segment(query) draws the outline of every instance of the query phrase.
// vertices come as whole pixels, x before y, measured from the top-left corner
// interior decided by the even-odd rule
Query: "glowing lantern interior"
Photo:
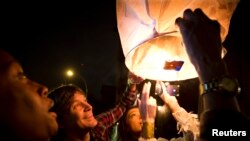
[[[172,81],[191,79],[197,77],[197,73],[190,61],[183,45],[181,36],[175,24],[175,19],[178,17],[182,17],[183,11],[188,8],[192,9],[201,8],[211,19],[218,20],[221,25],[221,37],[223,42],[228,32],[229,23],[233,12],[238,4],[239,0],[116,0],[117,14],[117,24],[123,51],[125,58],[125,63],[130,71],[142,77],[153,80]],[[166,62],[170,62],[173,61],[179,61],[184,62],[181,69],[167,69]]]

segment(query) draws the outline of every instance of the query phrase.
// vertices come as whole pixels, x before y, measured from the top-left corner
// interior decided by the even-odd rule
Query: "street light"
[[[81,79],[83,81],[85,89],[85,93],[87,94],[88,92],[87,85],[85,80],[82,76],[77,74],[78,73],[74,73],[74,71],[70,69],[69,68],[66,72],[66,76],[69,78],[72,78],[75,74],[76,76],[76,77]]]
[[[74,74],[75,73],[71,70],[67,70],[66,73],[66,74],[68,77],[72,77]]]

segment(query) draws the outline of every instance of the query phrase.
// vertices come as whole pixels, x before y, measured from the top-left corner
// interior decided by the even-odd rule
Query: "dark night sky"
[[[22,64],[29,77],[39,82],[47,85],[51,89],[63,83],[71,81],[65,77],[64,73],[67,68],[71,67],[86,80],[90,97],[93,101],[98,113],[109,106],[104,107],[115,100],[115,94],[120,81],[126,77],[126,68],[124,65],[124,60],[116,24],[116,17],[115,0],[108,0],[106,1],[88,1],[88,3],[61,2],[56,4],[54,3],[19,3],[2,5],[4,8],[1,13],[1,22],[2,46],[12,53]],[[246,8],[242,6],[247,5],[242,0],[241,7],[234,16],[227,41],[225,44],[229,54],[225,58],[229,64],[230,72],[238,78],[243,90],[243,94],[239,98],[240,104],[243,108],[243,111],[250,115],[249,111],[246,107],[250,107],[249,99],[250,95],[249,75],[245,75],[250,72],[249,61],[249,56],[247,53],[247,43],[243,35],[249,35],[244,28],[245,22],[243,16],[243,12]],[[182,106],[189,110],[198,110],[192,107],[197,106],[197,80],[192,80],[184,82],[179,100]],[[81,79],[79,84],[82,85]]]
[[[77,3],[69,2],[54,4],[46,3],[25,5],[25,4],[6,5],[8,10],[4,11],[3,20],[5,47],[13,53],[20,61],[23,65],[25,72],[33,79],[45,84],[51,89],[62,83],[67,83],[73,81],[64,76],[67,68],[71,68],[76,71],[77,75],[81,75],[85,79],[88,86],[89,94],[94,96],[97,100],[101,99],[100,93],[103,86],[117,86],[117,81],[119,81],[120,77],[124,77],[123,70],[124,68],[122,51],[116,25],[116,17],[115,0],[111,0],[107,1],[88,1],[88,3]]]

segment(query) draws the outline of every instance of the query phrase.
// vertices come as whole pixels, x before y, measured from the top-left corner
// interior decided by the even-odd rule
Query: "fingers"
[[[163,93],[164,94],[167,94],[166,85],[165,87],[166,84],[161,81],[156,81],[156,83],[155,94],[161,97]]]
[[[190,9],[188,9],[184,11],[183,18],[182,17],[178,17],[175,22],[175,23],[179,28],[181,33],[184,34],[189,34],[189,29],[191,29],[191,28],[194,24],[194,22],[193,22],[195,18],[194,14],[193,13]]]
[[[150,95],[149,102],[148,106],[150,106],[146,109],[148,109],[147,113],[148,111],[149,118],[154,120],[156,116],[157,104],[157,103],[156,99],[151,96]]]
[[[184,26],[188,24],[189,23],[195,22],[199,20],[197,19],[201,19],[203,21],[210,21],[211,19],[199,8],[198,8],[193,11],[190,9],[186,9],[183,13],[183,17],[184,18],[178,17],[175,22],[178,26],[182,27],[180,26]]]
[[[156,81],[155,90],[155,95],[158,95],[159,96],[163,94],[162,85],[161,87],[160,81]]]
[[[176,19],[175,24],[179,26],[179,27],[183,27],[183,26],[187,25],[188,22],[193,20],[194,18],[193,11],[192,13],[191,9],[186,9],[188,10],[185,10],[183,14],[183,18],[179,17]]]
[[[143,86],[142,92],[141,99],[142,100],[138,101],[139,105],[139,108],[141,115],[143,121],[152,122],[154,122],[156,115],[157,103],[156,99],[151,96],[150,95],[151,84],[150,82],[146,82]]]
[[[162,90],[162,95],[160,97],[166,104],[167,100],[167,99],[169,96],[167,92],[166,86],[165,86],[164,82],[160,81],[160,83]]]
[[[162,88],[163,92],[163,94],[167,94],[166,86],[164,82],[161,81],[160,84]]]
[[[149,98],[150,93],[151,83],[150,82],[146,82],[143,87],[141,98],[142,101],[147,101]]]
[[[198,8],[193,11],[195,12],[193,12],[197,19],[196,20],[197,21],[199,20],[197,20],[199,17],[200,21],[201,21],[205,22],[210,23],[215,27],[216,27],[219,32],[220,30],[220,24],[217,20],[213,20],[208,17],[200,8]]]
[[[141,100],[140,99],[136,99],[138,100],[136,101],[139,108],[141,105]]]
[[[158,96],[166,103],[167,102],[169,98],[168,99],[169,96],[165,85],[167,85],[163,83],[165,82],[159,81],[156,82],[159,83],[160,86],[162,91],[162,94]]]
[[[202,21],[208,22],[206,21],[211,21],[211,19],[199,8],[197,9],[195,9],[193,13],[194,13],[194,15]]]
[[[183,18],[179,17],[178,17],[175,22],[175,23],[179,28],[181,32],[183,32],[183,28],[184,30],[186,26],[186,22]]]
[[[183,19],[188,21],[192,21],[196,18],[194,12],[190,9],[188,9],[184,11],[183,15]]]
[[[210,20],[200,8],[198,8],[193,11],[190,9],[186,9],[183,13],[183,18],[179,17],[176,19],[175,24],[179,26],[181,29],[185,29],[185,27],[189,27],[199,20],[196,20],[199,18],[204,21],[209,20]]]
[[[157,104],[156,99],[151,96],[149,98],[149,104],[156,107]]]

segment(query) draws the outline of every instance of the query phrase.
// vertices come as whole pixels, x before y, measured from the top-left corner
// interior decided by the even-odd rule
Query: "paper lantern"
[[[181,36],[175,23],[176,17],[182,17],[184,10],[188,8],[192,9],[201,8],[208,17],[217,21],[221,24],[221,37],[223,42],[227,34],[231,17],[239,1],[240,0],[116,0],[117,20],[117,25],[123,51],[125,58],[125,63],[130,71],[144,78],[153,80],[172,81],[176,81],[190,79],[198,76],[194,67],[191,63],[186,52]]]

